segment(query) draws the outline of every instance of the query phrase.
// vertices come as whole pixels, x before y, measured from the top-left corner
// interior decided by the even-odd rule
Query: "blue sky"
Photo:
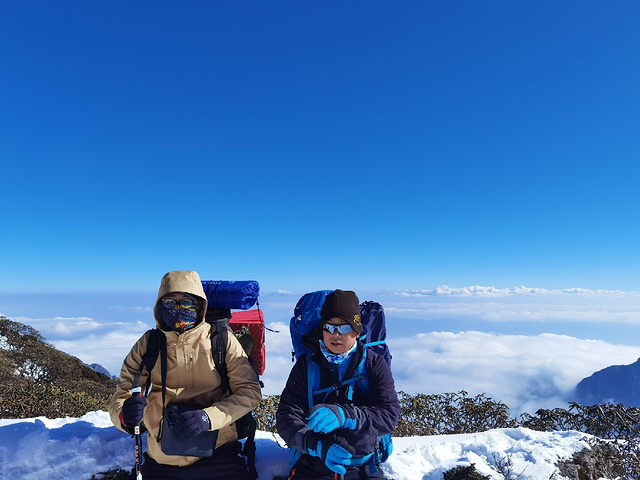
[[[597,2],[357,1],[189,2],[35,2],[5,4],[0,16],[2,186],[5,221],[0,246],[0,289],[5,292],[152,291],[164,271],[193,267],[208,278],[254,278],[266,289],[371,288],[417,289],[474,285],[640,290],[638,209],[640,85],[640,7],[636,1]]]
[[[579,373],[568,360],[558,357],[555,368],[574,371],[556,382],[565,394],[571,383],[610,363],[630,363],[640,355],[640,348],[613,354],[619,344],[634,346],[640,317],[640,161],[640,4],[636,1],[375,1],[91,2],[5,2],[0,9],[0,140],[3,229],[0,239],[0,313],[33,325],[60,348],[89,362],[102,358],[112,371],[141,332],[154,324],[149,312],[162,275],[173,269],[196,269],[204,279],[252,279],[259,280],[267,319],[285,328],[297,298],[307,291],[335,288],[354,289],[364,299],[377,299],[386,306],[395,341],[443,332],[487,340],[468,332],[483,332],[521,352],[520,335],[531,336],[532,382],[545,378],[546,333],[566,336],[566,353],[584,352]],[[521,368],[495,378],[523,378]],[[608,342],[599,350],[588,341]],[[112,352],[102,351],[106,337]]]

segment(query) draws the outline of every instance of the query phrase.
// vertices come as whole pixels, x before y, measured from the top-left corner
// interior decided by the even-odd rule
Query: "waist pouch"
[[[161,451],[166,455],[192,456],[195,457],[212,457],[214,453],[218,435],[218,430],[203,432],[196,436],[189,439],[185,439],[179,436],[173,431],[169,425],[165,415],[160,426],[161,430],[161,436],[160,443]]]

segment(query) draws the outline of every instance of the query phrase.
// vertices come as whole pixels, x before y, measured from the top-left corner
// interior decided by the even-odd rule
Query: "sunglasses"
[[[336,325],[334,325],[326,323],[324,323],[323,326],[323,330],[327,331],[328,333],[333,334],[337,333],[341,335],[349,333],[354,330],[350,324]]]
[[[190,299],[186,299],[178,300],[171,298],[163,298],[161,300],[164,307],[168,309],[175,309],[177,304],[182,309],[192,310],[197,310],[197,305],[195,301]]]

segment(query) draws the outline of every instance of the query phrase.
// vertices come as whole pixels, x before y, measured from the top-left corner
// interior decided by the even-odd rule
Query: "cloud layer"
[[[387,316],[388,342],[393,355],[392,368],[398,389],[410,393],[441,393],[465,390],[472,394],[483,393],[505,403],[516,413],[566,405],[576,384],[583,378],[609,365],[634,363],[640,356],[640,346],[636,346],[640,319],[640,297],[637,293],[582,289],[552,290],[522,287],[507,289],[480,286],[457,288],[444,287],[406,292],[359,293],[361,300],[376,300],[384,305]],[[99,363],[117,376],[123,360],[132,345],[146,330],[155,326],[150,304],[154,299],[136,303],[134,298],[122,306],[114,306],[106,295],[102,305],[97,297],[84,304],[76,299],[77,310],[65,310],[58,305],[38,303],[39,312],[46,310],[61,314],[49,317],[7,316],[17,321],[33,326],[53,345],[87,363]],[[264,394],[280,394],[292,365],[288,323],[300,294],[285,291],[260,296],[267,325],[266,340],[267,357]],[[28,304],[23,302],[14,309],[28,314]],[[65,299],[64,307],[74,304]]]
[[[543,334],[534,336],[493,334],[474,331],[462,332],[433,332],[398,338],[390,337],[387,341],[393,356],[392,367],[397,389],[411,394],[420,393],[433,394],[465,390],[473,395],[483,393],[508,405],[514,415],[526,411],[533,413],[540,408],[566,407],[572,399],[573,389],[581,379],[609,365],[634,363],[640,356],[640,347],[612,345],[598,340],[583,340],[563,335]],[[267,369],[264,380],[266,394],[280,394],[291,366],[291,344],[288,334],[288,324],[272,324],[280,333],[267,332]]]
[[[640,355],[640,346],[636,347],[612,345],[598,340],[583,340],[563,335],[543,334],[534,336],[512,335],[499,335],[473,331],[459,333],[445,332],[433,332],[409,338],[389,339],[388,343],[394,355],[392,365],[398,389],[411,393],[438,393],[465,390],[472,394],[485,393],[495,399],[504,402],[517,412],[528,411],[532,413],[539,408],[566,406],[566,402],[571,401],[574,388],[581,379],[609,365],[634,363]]]
[[[451,287],[444,285],[431,289],[427,289],[407,291],[395,291],[394,295],[412,297],[456,296],[469,297],[473,296],[480,297],[530,296],[551,295],[570,295],[593,296],[621,296],[625,295],[638,296],[638,292],[624,292],[617,290],[608,290],[600,289],[596,290],[583,288],[551,289],[540,288],[521,286],[513,288],[498,288],[490,286],[483,286]]]

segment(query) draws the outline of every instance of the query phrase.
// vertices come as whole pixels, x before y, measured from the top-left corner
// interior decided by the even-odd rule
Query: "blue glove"
[[[203,432],[208,431],[211,426],[209,417],[204,410],[193,408],[195,407],[183,404],[172,404],[167,407],[167,422],[170,428],[180,437],[184,439],[188,439],[196,436]]]
[[[308,427],[317,433],[329,433],[341,427],[345,421],[345,416],[344,411],[339,405],[330,405],[320,404],[315,406],[308,412],[307,421]]]
[[[146,397],[139,395],[134,395],[124,401],[121,412],[120,417],[121,422],[126,426],[133,426],[140,423],[143,418],[144,410],[147,405]]]
[[[351,459],[355,451],[343,438],[335,435],[324,435],[309,431],[305,436],[305,441],[308,454],[322,459],[327,467],[333,472],[344,475],[347,472],[345,466],[351,465]]]
[[[330,404],[317,404],[308,412],[307,421],[309,428],[318,433],[329,433],[341,427],[343,427],[354,430],[358,427],[358,412],[356,408],[348,405],[342,406]]]

